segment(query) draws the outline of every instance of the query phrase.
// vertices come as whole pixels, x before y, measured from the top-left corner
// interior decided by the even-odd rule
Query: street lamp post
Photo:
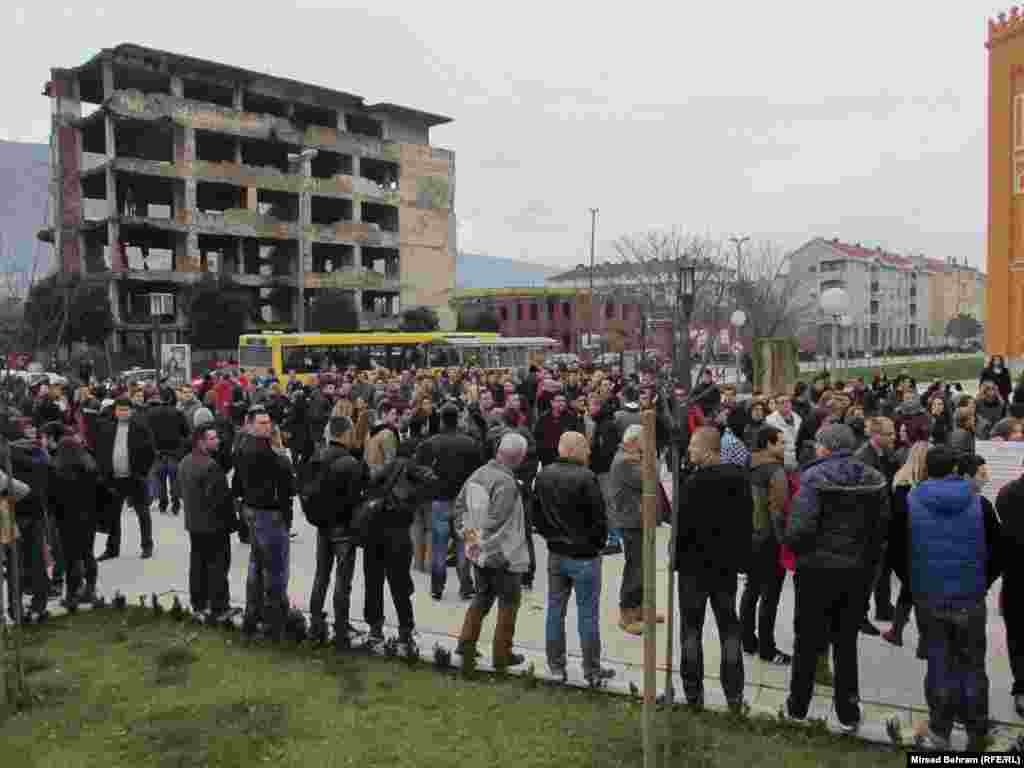
[[[674,639],[675,561],[676,539],[678,525],[680,488],[680,468],[685,456],[689,442],[688,423],[690,374],[689,345],[689,323],[695,303],[695,265],[691,262],[679,265],[676,304],[674,308],[672,328],[673,340],[673,367],[675,375],[670,400],[675,427],[673,439],[670,446],[670,460],[672,475],[670,566],[668,570],[668,586],[667,590],[668,606],[666,625],[667,660],[665,679],[665,697],[670,710],[674,697],[672,660]],[[678,360],[677,318],[681,309],[684,318],[683,341],[687,346],[686,363],[686,384],[685,401],[681,403],[676,395],[676,388],[680,382]]]
[[[831,319],[831,331],[832,335],[831,344],[831,381],[837,380],[835,370],[838,360],[838,331],[841,318],[847,313],[850,303],[849,295],[843,288],[835,287],[823,291],[819,301],[822,312]]]
[[[594,290],[595,254],[596,220],[599,208],[590,208],[592,223],[590,249],[590,272],[589,276],[590,312],[588,334],[588,346],[593,347],[593,341],[595,322],[594,313],[595,311]]]
[[[735,330],[733,345],[733,350],[735,355],[736,369],[736,387],[738,393],[741,377],[741,356],[742,348],[738,339],[741,328],[745,325],[746,319],[746,314],[743,310],[737,309],[731,315],[730,321]]]

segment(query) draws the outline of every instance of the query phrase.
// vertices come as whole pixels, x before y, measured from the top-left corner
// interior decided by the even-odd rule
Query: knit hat
[[[203,407],[199,407],[193,415],[193,428],[199,428],[199,427],[214,421],[214,416],[210,409]]]
[[[856,439],[853,431],[848,425],[836,423],[824,427],[817,432],[816,443],[831,451],[843,451],[852,452],[856,447]]]

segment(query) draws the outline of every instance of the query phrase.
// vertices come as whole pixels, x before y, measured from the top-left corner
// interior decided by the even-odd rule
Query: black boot
[[[328,630],[326,622],[326,614],[322,613],[317,617],[311,618],[309,636],[313,645],[323,645],[327,643],[328,637]]]

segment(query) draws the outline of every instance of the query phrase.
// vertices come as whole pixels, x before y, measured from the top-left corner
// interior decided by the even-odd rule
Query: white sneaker
[[[930,728],[925,732],[918,735],[915,739],[915,746],[925,750],[936,751],[948,751],[951,747],[951,743],[949,739],[935,734]]]

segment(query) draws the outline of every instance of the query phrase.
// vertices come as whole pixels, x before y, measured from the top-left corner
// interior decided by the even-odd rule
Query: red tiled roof
[[[886,252],[879,248],[873,249],[866,248],[859,244],[849,244],[835,239],[825,241],[831,246],[851,258],[868,259],[876,258],[881,262],[899,268],[914,268],[914,263],[911,259],[892,253]]]

